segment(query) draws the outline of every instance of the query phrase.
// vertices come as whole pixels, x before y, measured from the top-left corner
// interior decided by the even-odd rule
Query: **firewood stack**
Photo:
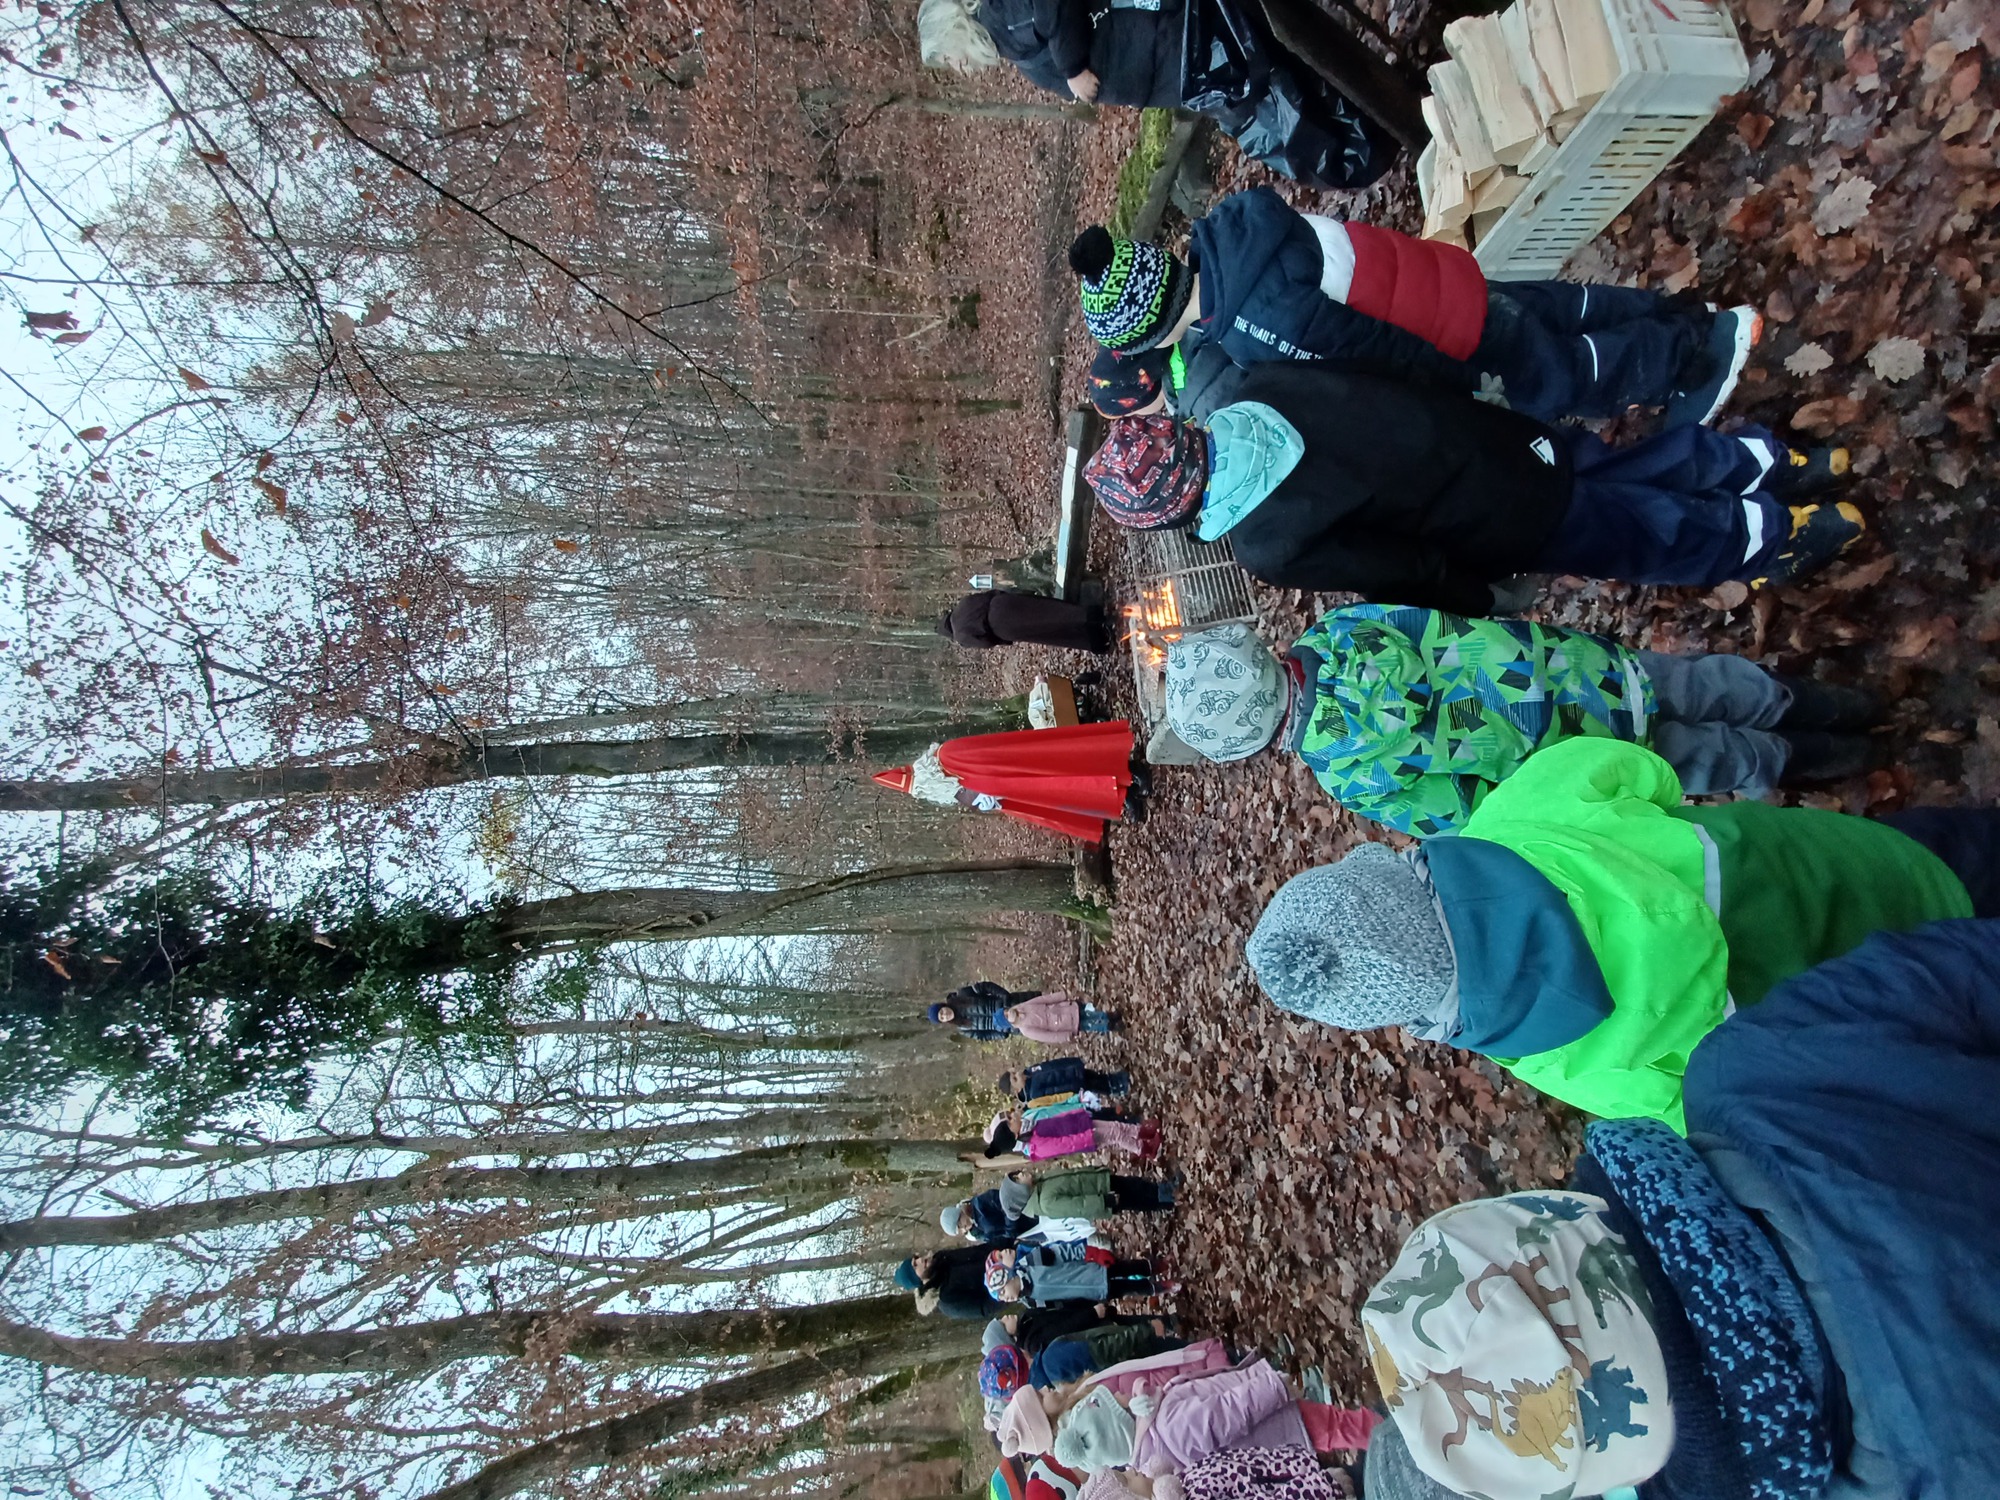
[[[1518,0],[1499,14],[1461,18],[1447,26],[1444,36],[1449,57],[1428,70],[1432,93],[1421,104],[1433,140],[1418,161],[1418,181],[1425,212],[1424,236],[1471,248],[1494,225],[1618,77],[1619,68],[1602,0]]]

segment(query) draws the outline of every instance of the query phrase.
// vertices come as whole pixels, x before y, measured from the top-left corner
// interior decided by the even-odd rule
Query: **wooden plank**
[[[1078,601],[1086,573],[1091,524],[1097,508],[1094,494],[1082,475],[1082,469],[1103,439],[1105,422],[1093,408],[1079,407],[1071,412],[1067,423],[1065,460],[1059,489],[1059,518],[1055,550],[1055,589],[1057,596],[1071,602]]]
[[[1453,58],[1463,65],[1496,161],[1503,165],[1516,166],[1531,148],[1542,130],[1542,122],[1526,89],[1517,78],[1497,20],[1487,15],[1455,19],[1444,31],[1445,43]]]
[[[1616,82],[1620,70],[1602,0],[1554,0],[1566,53],[1577,107],[1589,108]]]
[[[1431,66],[1428,74],[1437,108],[1451,137],[1459,159],[1468,173],[1482,172],[1497,164],[1468,76],[1462,65],[1450,58]]]
[[[1129,238],[1150,242],[1156,237],[1171,201],[1173,187],[1185,160],[1198,144],[1205,150],[1214,124],[1208,117],[1185,111],[1176,111],[1177,118],[1164,149],[1161,161],[1149,184],[1147,196],[1129,228]]]
[[[1564,105],[1534,52],[1529,31],[1529,12],[1525,0],[1518,0],[1499,14],[1499,32],[1506,46],[1507,54],[1515,76],[1527,93],[1538,117],[1546,122],[1561,114]]]

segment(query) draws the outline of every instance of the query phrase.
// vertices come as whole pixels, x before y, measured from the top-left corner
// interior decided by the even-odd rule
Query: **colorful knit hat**
[[[1015,1274],[1015,1267],[1001,1258],[1006,1253],[1000,1249],[989,1252],[984,1263],[984,1285],[989,1295],[996,1301],[1006,1301],[1004,1294],[1007,1281]]]
[[[1116,238],[1101,226],[1092,226],[1076,238],[1069,251],[1070,268],[1082,279],[1080,298],[1087,328],[1102,347],[1125,355],[1155,347],[1182,317],[1194,288],[1194,277],[1185,264],[1163,248],[1150,243]]]
[[[1120,419],[1112,423],[1109,436],[1084,468],[1084,476],[1108,516],[1119,525],[1138,530],[1171,529],[1189,524],[1200,510],[1207,477],[1206,445],[1203,436],[1164,414]]]
[[[1089,398],[1094,409],[1106,418],[1115,419],[1132,415],[1151,405],[1171,386],[1171,357],[1167,351],[1156,350],[1130,355],[1120,355],[1104,349],[1094,358],[1088,373]]]
[[[996,1398],[1010,1396],[1028,1382],[1029,1362],[1021,1350],[1011,1345],[1005,1345],[988,1352],[983,1359],[978,1371],[978,1387],[983,1396]]]

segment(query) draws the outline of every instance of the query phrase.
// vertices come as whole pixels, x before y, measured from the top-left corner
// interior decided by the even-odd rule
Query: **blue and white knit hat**
[[[1069,251],[1070,266],[1081,279],[1080,298],[1086,325],[1100,346],[1121,354],[1132,354],[1156,347],[1185,313],[1195,282],[1188,266],[1163,248],[1147,242],[1115,238],[1101,226],[1092,226],[1076,238]]]
[[[1827,1362],[1816,1324],[1793,1276],[1764,1230],[1727,1193],[1693,1147],[1664,1124],[1649,1120],[1594,1122],[1586,1132],[1586,1156],[1578,1163],[1578,1185],[1604,1193],[1612,1216],[1629,1218],[1692,1335],[1698,1369],[1685,1376],[1675,1371],[1676,1406],[1688,1419],[1667,1478],[1684,1469],[1695,1471],[1674,1487],[1678,1493],[1712,1493],[1717,1486],[1685,1479],[1722,1472],[1732,1480],[1731,1491],[1762,1500],[1807,1500],[1823,1493],[1833,1473],[1830,1419],[1823,1401]],[[1718,1453],[1685,1452],[1718,1426]]]

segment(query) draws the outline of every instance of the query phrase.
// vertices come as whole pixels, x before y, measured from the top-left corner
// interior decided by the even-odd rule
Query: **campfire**
[[[1227,541],[1203,543],[1187,532],[1136,533],[1139,569],[1139,598],[1122,609],[1140,708],[1149,727],[1157,727],[1164,719],[1166,649],[1185,633],[1232,621],[1255,621],[1257,611],[1247,575],[1235,561]]]

